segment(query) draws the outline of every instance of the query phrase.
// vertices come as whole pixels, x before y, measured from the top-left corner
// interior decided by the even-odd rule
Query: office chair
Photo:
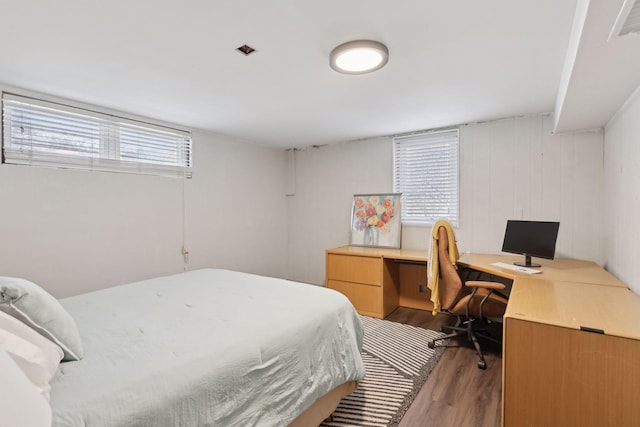
[[[490,322],[489,318],[502,318],[506,309],[507,299],[497,291],[506,289],[503,283],[480,281],[465,281],[463,287],[463,281],[450,255],[450,245],[449,233],[453,233],[451,227],[436,223],[437,231],[438,282],[437,289],[440,306],[438,311],[457,316],[457,323],[453,326],[443,326],[440,330],[449,334],[431,341],[427,344],[430,349],[447,345],[436,345],[436,341],[441,341],[460,336],[466,335],[468,340],[472,342],[480,359],[476,365],[481,369],[486,369],[487,365],[479,343],[478,338],[484,338],[499,344],[499,340],[489,336],[487,329]],[[453,253],[458,254],[456,247]],[[455,246],[455,238],[451,239]]]

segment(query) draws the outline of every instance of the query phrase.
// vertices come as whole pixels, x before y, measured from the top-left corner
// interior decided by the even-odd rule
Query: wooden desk
[[[502,426],[626,426],[637,425],[640,415],[640,298],[625,287],[623,283],[590,261],[566,260],[543,261],[542,274],[529,275],[490,265],[494,262],[508,262],[509,256],[466,254],[459,260],[462,265],[514,280],[504,320],[503,355]],[[603,333],[584,331],[580,327],[586,327]]]
[[[636,340],[640,340],[640,298],[627,288],[551,280],[543,280],[528,278],[518,278],[514,283],[505,315],[506,318],[540,323],[579,330],[584,327],[602,330],[605,334]],[[637,363],[640,368],[640,358]]]
[[[516,261],[522,261],[524,257],[516,255],[505,255],[471,254],[467,253],[460,257],[458,264],[473,269],[513,280],[522,277],[545,280],[555,280],[584,283],[590,283],[618,287],[627,287],[624,283],[592,261],[569,259],[562,259],[548,260],[536,258],[535,261],[543,266],[535,269],[543,271],[538,274],[528,274],[492,265],[493,263],[500,262],[511,264]]]
[[[326,250],[326,286],[345,294],[360,314],[378,318],[384,318],[399,306],[428,310],[432,310],[433,306],[430,300],[430,291],[426,288],[427,272],[427,251],[345,246]]]

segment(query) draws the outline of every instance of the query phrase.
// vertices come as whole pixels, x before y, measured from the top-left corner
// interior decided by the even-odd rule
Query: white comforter
[[[83,341],[86,357],[78,362],[64,362],[52,383],[51,400],[55,426],[286,426],[318,398],[341,383],[364,378],[364,368],[360,354],[362,334],[360,319],[347,299],[339,293],[320,287],[224,270],[206,269],[139,282],[63,299],[61,303],[77,322]]]

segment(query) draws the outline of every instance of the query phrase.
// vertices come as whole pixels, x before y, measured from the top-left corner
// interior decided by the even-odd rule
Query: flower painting
[[[354,195],[352,210],[351,222],[350,245],[399,248],[401,232],[400,209],[401,193],[393,193],[391,194],[374,194],[366,195],[360,194]]]

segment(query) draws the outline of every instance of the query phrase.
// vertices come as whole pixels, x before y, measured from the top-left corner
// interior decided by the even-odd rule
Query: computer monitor
[[[535,257],[547,259],[553,259],[555,255],[555,248],[559,226],[559,222],[536,221],[508,220],[503,243],[502,251],[505,252],[525,255],[525,262],[514,262],[515,265],[527,267],[540,267],[540,264],[531,263],[531,257]]]

